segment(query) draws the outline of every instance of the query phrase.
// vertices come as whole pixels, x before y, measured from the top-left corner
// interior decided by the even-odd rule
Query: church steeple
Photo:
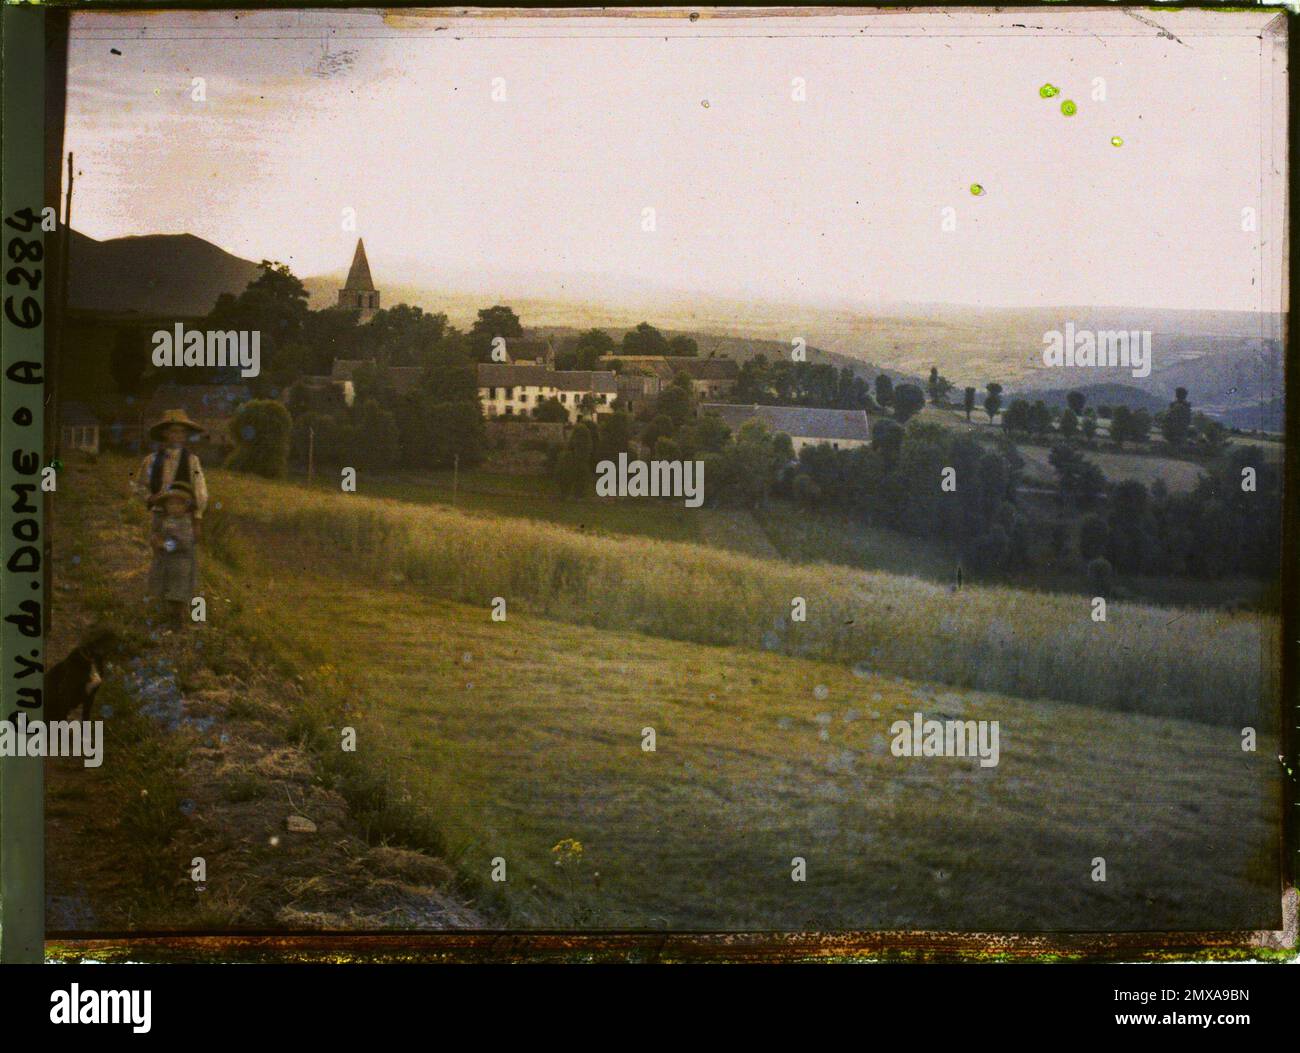
[[[359,238],[345,285],[338,293],[338,305],[341,309],[359,311],[359,324],[364,324],[372,318],[380,307],[380,296],[373,283],[364,247],[363,240]]]

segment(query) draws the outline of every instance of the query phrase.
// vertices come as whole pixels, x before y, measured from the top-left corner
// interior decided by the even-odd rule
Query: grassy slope
[[[361,750],[447,839],[451,857],[470,874],[486,875],[495,856],[507,860],[506,895],[514,924],[656,927],[1169,927],[1259,924],[1275,898],[1265,892],[1273,856],[1266,785],[1272,745],[1243,754],[1235,730],[964,692],[876,675],[856,676],[842,666],[574,626],[515,613],[496,624],[482,607],[429,599],[415,590],[362,588],[342,576],[302,576],[291,545],[258,584],[247,624],[320,686],[353,700]],[[888,751],[889,724],[917,712],[1001,721],[1002,762],[995,770],[966,761],[897,759]],[[582,842],[584,859],[572,872],[555,868],[552,847],[566,837]],[[1099,854],[1111,869],[1107,885],[1092,883],[1088,869]],[[809,861],[809,882],[790,881],[790,860],[797,855]],[[640,749],[644,727],[657,731],[656,752]]]
[[[292,502],[412,516],[422,531],[466,530],[463,515],[341,495],[328,497],[213,472],[212,491],[222,497],[241,537],[217,545],[244,556],[238,573],[208,558],[204,577],[216,630],[243,641],[254,658],[306,682],[302,705],[331,711],[345,703],[359,736],[357,762],[373,773],[465,873],[482,879],[495,855],[506,858],[511,880],[498,888],[514,924],[737,927],[1253,927],[1266,921],[1277,900],[1268,885],[1274,858],[1268,736],[1254,755],[1241,752],[1236,729],[946,688],[746,647],[718,647],[626,630],[626,607],[593,626],[542,616],[540,595],[511,605],[507,622],[492,623],[485,598],[466,605],[422,584],[388,582],[376,564],[293,528]],[[916,711],[1002,721],[1002,763],[982,770],[963,760],[905,760],[888,753],[889,723]],[[527,524],[511,520],[507,540],[486,535],[493,522],[475,517],[464,540],[486,561],[531,544]],[[679,551],[671,545],[629,551],[670,583]],[[580,544],[588,555],[626,543],[536,527],[555,545]],[[581,863],[555,868],[551,846],[570,836],[584,845]],[[107,492],[120,467],[109,459],[96,470],[106,515],[122,499]],[[808,860],[808,882],[790,882],[790,858]],[[1091,860],[1107,858],[1107,884],[1090,880]],[[639,748],[646,725],[659,735],[655,754]]]
[[[1120,602],[1110,603],[1105,622],[1093,622],[1089,598],[999,587],[971,587],[956,593],[921,579],[820,564],[798,565],[696,545],[628,537],[604,537],[520,519],[503,519],[353,494],[308,493],[288,483],[263,483],[216,473],[216,484],[254,533],[292,535],[378,579],[415,583],[429,596],[486,605],[496,596],[507,597],[513,609],[554,619],[699,643],[732,644],[849,664],[867,662],[873,669],[915,678],[935,678],[956,686],[1232,724],[1257,723],[1270,711],[1276,685],[1265,675],[1276,640],[1276,619],[1217,611],[1159,608]],[[809,601],[806,624],[788,619],[795,596]]]

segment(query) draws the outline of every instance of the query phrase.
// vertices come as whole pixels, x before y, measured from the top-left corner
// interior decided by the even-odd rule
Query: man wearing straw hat
[[[196,540],[199,535],[199,527],[209,498],[199,458],[184,446],[187,441],[206,434],[206,430],[196,422],[190,419],[184,409],[164,410],[163,417],[148,430],[150,439],[161,444],[160,448],[145,458],[133,482],[133,488],[145,501],[146,507],[156,512],[156,506],[161,496],[174,481],[188,484],[193,494],[193,512]]]

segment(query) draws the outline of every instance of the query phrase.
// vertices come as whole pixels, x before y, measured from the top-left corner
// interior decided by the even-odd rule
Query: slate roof
[[[727,358],[703,358],[687,356],[614,356],[628,366],[644,368],[670,383],[678,372],[686,372],[693,380],[710,381],[735,381],[739,374],[739,365],[735,360]]]
[[[616,375],[610,371],[587,371],[583,370],[555,371],[541,366],[498,363],[479,363],[478,368],[478,384],[480,388],[497,387],[534,386],[576,392],[617,393]]]
[[[794,438],[832,441],[847,440],[867,441],[871,438],[868,420],[865,411],[788,406],[718,404],[702,404],[700,413],[717,413],[734,432],[749,419],[756,417],[765,421],[772,431],[784,433]]]

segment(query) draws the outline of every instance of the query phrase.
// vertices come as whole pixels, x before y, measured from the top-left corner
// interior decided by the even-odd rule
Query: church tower
[[[380,295],[373,284],[362,239],[358,239],[353,259],[344,288],[338,291],[338,306],[343,309],[359,312],[358,324],[365,324],[373,318],[380,305]]]

